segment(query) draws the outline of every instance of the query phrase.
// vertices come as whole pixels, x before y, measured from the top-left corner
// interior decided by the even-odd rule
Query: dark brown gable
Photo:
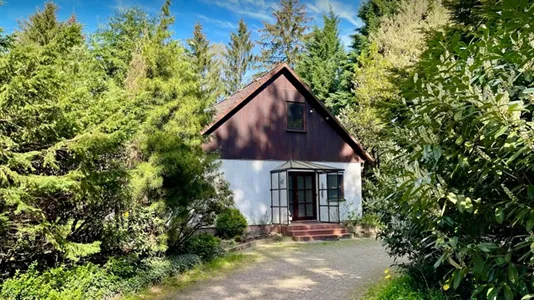
[[[291,70],[284,66],[266,78],[259,79],[259,85],[253,90],[248,90],[246,95],[237,101],[233,99],[233,103],[221,103],[226,112],[218,114],[214,123],[208,127],[204,133],[210,136],[209,141],[203,146],[206,151],[220,150],[221,159],[281,160],[294,160],[340,162],[362,162],[370,159],[369,155],[355,142],[341,126],[312,95]],[[304,115],[305,129],[303,133],[287,130],[287,110],[288,102],[304,103]]]

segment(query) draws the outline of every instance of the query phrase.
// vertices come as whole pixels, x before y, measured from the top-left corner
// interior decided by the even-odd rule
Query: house
[[[219,151],[221,159],[221,170],[235,195],[235,204],[245,216],[250,224],[268,223],[286,225],[299,221],[311,221],[329,223],[339,223],[347,218],[350,212],[361,216],[362,206],[361,174],[365,163],[373,161],[371,157],[314,95],[311,91],[286,64],[281,64],[215,106],[215,119],[202,133],[210,137],[203,147],[205,151]]]

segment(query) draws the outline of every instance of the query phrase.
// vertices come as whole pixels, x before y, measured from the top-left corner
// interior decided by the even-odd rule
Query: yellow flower
[[[384,273],[387,274],[389,273],[389,269],[385,269]]]
[[[391,278],[391,276],[389,273],[386,277],[385,275],[385,279],[387,279]]]
[[[450,288],[449,284],[444,284],[446,285],[442,285],[444,286],[442,287],[444,291],[446,291]]]
[[[127,218],[128,218],[129,214],[129,212],[127,211],[123,213],[123,216]]]

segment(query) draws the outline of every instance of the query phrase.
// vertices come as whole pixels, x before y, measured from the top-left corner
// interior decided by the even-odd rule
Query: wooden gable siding
[[[209,134],[210,140],[203,146],[206,151],[220,150],[221,159],[279,160],[296,160],[342,162],[364,162],[354,150],[329,123],[334,120],[326,120],[326,115],[322,116],[318,112],[319,108],[314,106],[311,101],[307,101],[303,94],[297,90],[284,71],[277,76],[273,77],[264,87],[256,92],[249,101],[244,101],[241,108],[234,114],[227,115],[225,120]],[[306,103],[305,114],[306,133],[289,132],[286,130],[287,122],[287,101]]]

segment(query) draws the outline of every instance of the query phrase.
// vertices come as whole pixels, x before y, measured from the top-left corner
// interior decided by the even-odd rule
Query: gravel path
[[[167,299],[213,300],[218,299],[319,299],[323,300],[334,299],[359,299],[371,284],[381,279],[384,275],[384,270],[390,267],[393,261],[385,252],[378,241],[371,239],[359,239],[334,242],[306,244],[277,244],[265,245],[255,250],[260,256],[260,260],[244,268],[207,281],[200,282]]]

